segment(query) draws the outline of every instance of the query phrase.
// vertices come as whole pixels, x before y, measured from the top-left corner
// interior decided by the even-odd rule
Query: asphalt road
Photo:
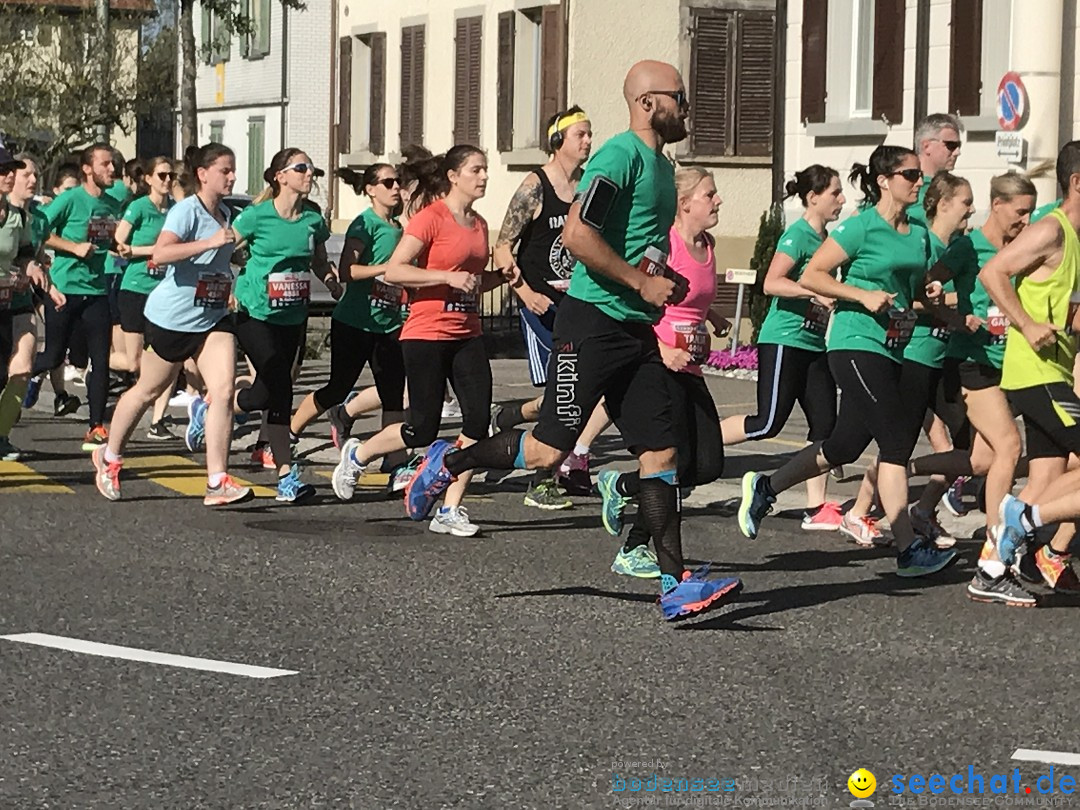
[[[745,591],[724,610],[673,627],[659,620],[655,583],[618,578],[607,570],[617,546],[600,527],[597,499],[579,498],[573,511],[546,514],[522,506],[523,479],[478,483],[468,504],[484,534],[471,540],[436,536],[403,518],[401,504],[364,489],[353,504],[337,504],[325,476],[334,457],[317,429],[302,445],[320,492],[315,504],[288,508],[263,497],[233,510],[212,512],[176,491],[202,475],[179,444],[136,442],[127,457],[151,459],[125,482],[125,501],[108,504],[94,490],[88,458],[79,449],[82,421],[45,419],[48,394],[12,435],[18,445],[36,450],[25,471],[0,473],[0,636],[33,633],[296,672],[260,678],[76,653],[0,638],[0,808],[581,808],[625,806],[750,806],[783,799],[846,807],[848,774],[864,766],[877,776],[876,805],[892,804],[892,775],[976,773],[1020,773],[1029,787],[1052,766],[1010,759],[1018,748],[1080,753],[1080,735],[1069,699],[1080,640],[1074,605],[1057,599],[1035,611],[974,604],[963,596],[979,546],[961,541],[962,562],[930,581],[899,580],[889,551],[863,551],[836,535],[802,532],[792,511],[769,520],[757,542],[742,539],[724,504],[744,468],[772,464],[802,441],[799,419],[776,441],[736,449],[723,482],[698,490],[685,506],[684,541],[689,556],[745,578]],[[529,393],[521,360],[496,362],[497,395],[521,398]],[[631,791],[632,780],[716,780],[720,788],[664,794]],[[752,383],[713,379],[722,412],[738,413],[753,399]],[[598,464],[624,459],[613,435],[601,441]],[[239,436],[233,461],[242,465],[251,436]],[[237,468],[241,475],[269,486],[271,474]],[[970,534],[979,518],[949,524]],[[304,373],[307,386],[321,374],[317,364]],[[1056,764],[1055,779],[1079,769]],[[357,424],[358,434],[375,428],[370,418]],[[835,489],[851,496],[854,480]]]

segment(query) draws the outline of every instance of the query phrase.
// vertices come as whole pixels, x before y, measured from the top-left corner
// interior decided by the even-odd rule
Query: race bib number
[[[891,309],[888,312],[889,319],[886,334],[885,347],[892,349],[905,347],[910,341],[917,318],[914,311]]]
[[[166,274],[167,266],[161,266],[152,261],[147,261],[146,266],[146,272],[149,277],[157,279],[162,279]]]
[[[89,220],[87,232],[87,241],[92,243],[96,246],[102,248],[109,248],[113,245],[115,231],[117,226],[117,221],[111,217],[94,217]]]
[[[444,311],[448,312],[469,313],[477,313],[479,297],[477,293],[473,292],[465,292],[451,287],[445,302]]]
[[[0,311],[10,310],[15,286],[11,279],[4,279],[0,281]]]
[[[986,327],[990,335],[990,345],[1000,345],[1005,343],[1009,324],[1008,318],[995,306],[990,306],[987,312]],[[1070,312],[1073,312],[1073,306],[1070,302]]]
[[[292,273],[272,273],[268,276],[267,285],[268,300],[270,309],[278,309],[307,304],[310,296],[310,279],[306,274]]]
[[[370,296],[372,308],[389,311],[396,311],[402,308],[404,301],[404,290],[399,286],[386,283],[378,278],[374,278]]]
[[[930,323],[930,336],[935,339],[943,341],[948,340],[951,329],[946,323],[935,319]]]
[[[227,307],[228,302],[232,287],[232,275],[223,273],[201,272],[196,285],[194,300],[195,305],[208,309],[223,309]]]
[[[648,247],[638,265],[639,270],[649,276],[664,276],[667,269],[667,254],[655,247]]]
[[[831,311],[826,307],[814,300],[810,300],[807,305],[802,327],[805,330],[813,334],[824,336],[828,327]]]
[[[675,339],[674,344],[676,348],[686,351],[690,355],[692,364],[699,365],[707,359],[710,348],[710,340],[707,328],[703,322],[677,322],[672,324]]]

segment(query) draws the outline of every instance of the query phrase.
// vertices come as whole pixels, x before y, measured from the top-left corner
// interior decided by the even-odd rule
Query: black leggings
[[[60,367],[72,343],[72,335],[77,325],[81,327],[85,336],[88,358],[91,370],[86,382],[89,405],[89,422],[91,426],[104,425],[108,391],[112,320],[107,295],[92,296],[69,294],[64,307],[58,311],[50,298],[45,300],[45,347],[35,358],[32,376]]]
[[[880,462],[904,466],[910,460],[925,413],[925,398],[917,419],[911,414],[911,399],[904,396],[901,384],[903,366],[881,354],[859,351],[834,351],[828,353],[830,369],[841,390],[840,408],[835,429],[822,445],[822,453],[830,466],[835,467],[855,462],[873,440],[878,444]]]
[[[244,411],[266,411],[267,424],[288,425],[291,417],[293,392],[292,383],[292,370],[305,329],[304,324],[290,325],[278,325],[255,319],[242,312],[237,318],[236,332],[243,350],[256,370],[256,376],[251,386],[240,391],[237,396],[237,404]]]
[[[376,385],[384,412],[402,412],[405,381],[404,362],[399,338],[400,330],[385,334],[368,332],[346,324],[336,319],[331,319],[330,341],[331,347],[330,378],[323,387],[314,392],[315,404],[323,411],[344,401],[358,379],[366,364],[370,362]]]
[[[943,392],[943,369],[931,367],[905,359],[901,375],[901,391],[904,398],[905,408],[914,424],[909,424],[908,429],[913,431],[917,441],[928,410],[940,417],[949,431],[955,449],[971,450],[971,427],[962,403],[950,403]]]
[[[836,386],[829,365],[826,353],[774,344],[765,343],[758,346],[757,414],[745,417],[744,430],[748,440],[761,440],[775,437],[783,429],[797,400],[808,421],[808,441],[822,441],[832,434],[837,419]]]
[[[470,439],[479,440],[487,437],[492,393],[492,375],[482,336],[459,340],[436,341],[420,340],[401,340],[401,344],[409,390],[409,412],[401,433],[407,448],[420,448],[429,445],[437,438],[447,382],[452,384],[462,410],[462,434]]]
[[[9,364],[14,345],[13,322],[12,310],[9,308],[0,310],[0,391],[6,386],[8,380]]]

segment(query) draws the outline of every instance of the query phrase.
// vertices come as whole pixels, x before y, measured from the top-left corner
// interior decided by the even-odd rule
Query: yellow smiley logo
[[[865,768],[860,768],[851,774],[848,780],[848,788],[852,795],[858,798],[865,798],[873,794],[876,788],[876,780],[873,774]]]

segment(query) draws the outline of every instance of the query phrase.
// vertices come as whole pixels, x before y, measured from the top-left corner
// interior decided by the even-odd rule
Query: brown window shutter
[[[480,81],[482,50],[481,36],[482,17],[459,18],[456,22],[455,51],[455,106],[453,138],[455,144],[479,145],[481,86]]]
[[[776,15],[772,12],[746,11],[737,14],[736,64],[735,129],[735,154],[742,156],[769,156],[772,150],[774,119],[774,78],[776,30]]]
[[[695,153],[705,155],[729,155],[733,153],[732,132],[734,94],[731,85],[733,79],[732,62],[733,30],[735,23],[734,13],[727,11],[703,11],[694,12],[691,57],[691,78],[690,87],[692,148]]]
[[[411,145],[422,145],[424,138],[423,116],[424,104],[425,25],[408,26],[402,29],[401,106],[401,119],[400,144],[402,148]]]
[[[949,112],[973,116],[981,113],[981,84],[983,5],[982,0],[952,0],[950,57]]]
[[[873,56],[874,75],[873,84],[872,117],[876,120],[885,119],[891,126],[903,121],[903,85],[905,42],[905,0],[876,0],[875,5]]]
[[[343,154],[351,153],[351,131],[352,127],[351,116],[352,60],[352,36],[347,36],[339,38],[339,86],[338,109],[338,151]]]
[[[564,3],[558,5],[545,5],[542,10],[541,25],[541,41],[542,53],[541,68],[540,139],[541,143],[547,143],[547,122],[556,114],[566,108],[567,57],[565,12]]]
[[[385,93],[386,71],[386,36],[385,32],[371,34],[370,45],[371,54],[370,77],[370,92],[369,151],[375,154],[385,153]]]
[[[497,93],[497,150],[502,151],[511,151],[513,146],[515,45],[516,37],[516,11],[501,12],[498,17]]]
[[[828,0],[803,0],[802,48],[801,111],[802,122],[824,122],[826,118],[827,37],[828,19]]]

